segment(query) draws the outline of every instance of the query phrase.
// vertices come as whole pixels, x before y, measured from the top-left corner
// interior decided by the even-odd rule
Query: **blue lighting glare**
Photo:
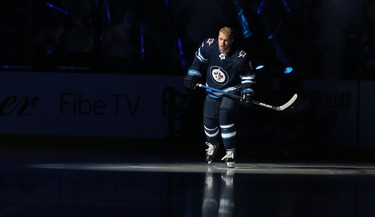
[[[30,69],[33,67],[31,66],[26,66],[16,65],[18,66],[14,65],[0,65],[0,68],[3,69]]]
[[[241,6],[240,5],[239,0],[234,0],[234,3],[236,7],[237,11],[237,15],[239,19],[242,29],[242,33],[245,39],[250,37],[252,34],[252,32],[250,31],[248,23],[246,19],[243,11]]]
[[[256,70],[260,70],[260,69],[264,68],[264,65],[260,65],[255,68]]]
[[[48,7],[56,10],[66,15],[70,13],[69,11],[64,10],[61,8],[52,4],[47,2],[46,5]]]
[[[289,66],[290,67],[286,67],[284,70],[284,74],[288,74],[292,72],[293,71],[293,67]]]
[[[291,13],[292,11],[288,4],[287,4],[286,0],[281,0],[284,6],[288,13]]]
[[[257,10],[257,12],[259,15],[262,11],[263,5],[264,7],[265,0],[262,0]]]
[[[144,28],[145,27],[141,26],[140,33],[140,41],[141,49],[140,47],[141,51],[142,57],[145,58],[145,52],[144,37]]]
[[[179,39],[178,37],[177,41],[179,49],[179,53],[181,58],[181,63],[185,68],[186,62],[184,58],[183,48],[182,45],[180,37]]]

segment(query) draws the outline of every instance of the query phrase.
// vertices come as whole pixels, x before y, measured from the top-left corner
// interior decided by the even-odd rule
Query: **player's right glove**
[[[248,88],[245,89],[241,91],[241,95],[240,102],[242,106],[248,107],[252,105],[252,98],[254,95],[254,91],[252,89]]]
[[[196,85],[199,81],[201,77],[201,73],[195,70],[191,70],[191,68],[188,72],[188,73],[184,78],[184,85],[189,89],[196,89],[197,87]]]

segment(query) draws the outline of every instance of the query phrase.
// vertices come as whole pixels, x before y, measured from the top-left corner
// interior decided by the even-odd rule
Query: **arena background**
[[[272,104],[281,104],[296,92],[299,96],[297,101],[289,110],[278,112],[258,107],[242,109],[239,125],[239,148],[254,156],[266,156],[288,158],[319,158],[370,159],[374,156],[375,140],[372,130],[374,126],[373,101],[375,70],[375,1],[371,0],[288,0],[241,0],[226,1],[222,0],[126,0],[87,0],[13,1],[7,0],[0,3],[1,16],[0,53],[0,136],[2,145],[53,148],[75,147],[108,149],[113,148],[157,151],[200,153],[204,141],[201,120],[201,106],[203,91],[188,91],[183,86],[183,78],[198,46],[206,37],[216,37],[218,29],[225,24],[236,29],[236,42],[249,52],[255,66],[264,65],[262,69],[257,70],[257,99]]]

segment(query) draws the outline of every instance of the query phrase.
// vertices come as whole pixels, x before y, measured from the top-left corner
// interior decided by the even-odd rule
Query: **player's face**
[[[230,51],[232,43],[232,39],[226,34],[222,32],[219,32],[218,39],[218,43],[220,51],[226,53]]]

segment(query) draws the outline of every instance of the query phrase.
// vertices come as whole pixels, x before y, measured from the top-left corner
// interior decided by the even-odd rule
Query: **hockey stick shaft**
[[[233,93],[228,92],[218,89],[211,87],[198,83],[197,82],[196,86],[206,89],[214,91],[214,92],[218,92],[226,95],[231,97],[235,99],[241,99],[241,97],[240,96]]]
[[[251,100],[253,104],[267,108],[278,111],[282,111],[284,110],[294,103],[297,98],[297,94],[294,94],[292,98],[287,102],[284,104],[280,106],[275,106],[271,105],[261,102],[255,100]],[[206,89],[212,90],[212,91],[221,93],[229,96],[236,99],[240,99],[242,98],[238,95],[231,93],[215,88],[211,87],[199,83],[195,85],[197,86]]]

